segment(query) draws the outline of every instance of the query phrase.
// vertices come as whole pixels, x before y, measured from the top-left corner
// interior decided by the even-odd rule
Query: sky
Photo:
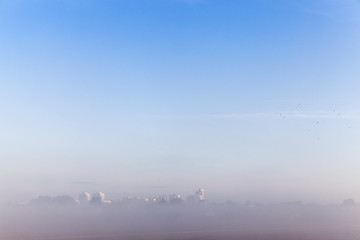
[[[360,87],[360,2],[356,0],[226,0],[118,0],[0,0],[0,202],[24,201],[42,195],[77,194],[83,191],[104,191],[110,200],[132,195],[146,196],[167,193],[191,194],[200,187],[206,188],[206,197],[212,201],[239,201],[275,202],[299,200],[310,202],[337,203],[349,197],[360,200],[360,149],[360,103],[358,95]]]

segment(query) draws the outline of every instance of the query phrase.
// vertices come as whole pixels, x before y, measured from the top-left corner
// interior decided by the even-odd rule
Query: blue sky
[[[201,186],[206,187],[208,196],[215,200],[233,200],[281,201],[302,199],[308,201],[338,201],[348,197],[360,198],[360,182],[356,171],[359,167],[360,117],[359,101],[360,23],[360,1],[312,1],[267,1],[263,0],[245,1],[188,0],[121,1],[1,0],[0,5],[0,150],[1,175],[0,192],[6,200],[30,198],[42,194],[76,194],[81,191],[106,191],[110,197],[116,198],[124,195],[180,192],[186,195]]]

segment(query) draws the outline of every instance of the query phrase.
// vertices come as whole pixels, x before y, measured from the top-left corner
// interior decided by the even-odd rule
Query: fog
[[[360,80],[360,0],[152,0],[0,0],[0,240],[38,240],[65,239],[72,240],[159,239],[324,240],[360,240],[360,235],[360,103],[359,99]]]
[[[223,203],[211,203],[206,201],[190,202],[179,199],[179,201],[169,200],[161,200],[156,202],[130,198],[111,202],[99,194],[94,194],[92,199],[80,202],[68,196],[50,197],[39,197],[24,205],[2,205],[0,223],[1,235],[0,239],[155,239],[278,239],[359,239],[360,207],[352,200],[347,200],[337,205],[321,205],[296,202],[274,204],[246,203],[235,203],[230,201]],[[97,202],[93,199],[100,197]]]

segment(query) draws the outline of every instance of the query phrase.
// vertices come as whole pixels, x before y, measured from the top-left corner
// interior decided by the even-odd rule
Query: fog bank
[[[237,237],[241,239],[269,239],[273,236],[277,236],[276,239],[291,239],[296,236],[304,239],[359,239],[358,228],[360,221],[360,208],[355,204],[343,205],[316,205],[297,203],[293,203],[273,205],[265,205],[249,203],[245,204],[237,204],[230,202],[222,204],[198,203],[191,204],[181,203],[172,204],[168,203],[160,204],[131,204],[122,202],[105,205],[38,205],[14,206],[2,206],[0,220],[0,239],[59,239],[63,238],[74,239],[80,238],[87,239],[176,239],[212,239],[227,238],[231,239]]]

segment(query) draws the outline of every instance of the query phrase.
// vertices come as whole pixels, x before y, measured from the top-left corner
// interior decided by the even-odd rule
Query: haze
[[[304,204],[300,202],[292,202],[272,205],[247,202],[246,204],[239,204],[229,201],[225,203],[210,203],[205,199],[204,189],[199,189],[193,196],[183,200],[180,195],[160,196],[156,198],[143,198],[133,197],[115,201],[107,200],[104,193],[94,193],[91,198],[89,193],[82,193],[77,200],[69,196],[60,196],[54,197],[42,196],[22,205],[9,205],[1,209],[0,228],[0,239],[28,240],[51,239],[87,239],[159,239],[223,239],[264,240],[268,239],[287,240],[297,239],[308,240],[336,239],[349,240],[358,239],[360,233],[358,229],[360,218],[359,206],[351,199],[345,200],[342,204],[332,205]]]
[[[177,193],[186,197],[202,186],[206,189],[208,203],[221,203],[230,200],[241,205],[249,201],[270,205],[296,201],[325,205],[342,203],[344,199],[360,200],[360,147],[360,104],[359,97],[360,81],[360,2],[356,0],[255,0],[229,1],[211,0],[106,0],[0,0],[0,204],[4,210],[42,196],[70,195],[75,199],[80,192],[106,192],[108,199],[117,200],[130,196],[146,197]]]

